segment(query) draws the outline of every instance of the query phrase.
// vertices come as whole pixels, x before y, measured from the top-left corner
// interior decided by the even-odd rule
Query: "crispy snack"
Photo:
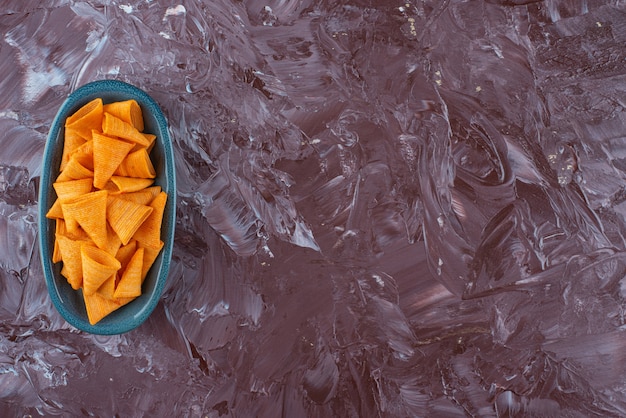
[[[142,270],[142,274],[141,278],[142,284],[145,279],[150,268],[155,261],[159,253],[164,245],[164,241],[159,241],[159,244],[155,246],[146,245],[141,243],[140,247],[144,249],[143,265]]]
[[[55,182],[53,185],[58,197],[61,202],[79,196],[83,195],[90,192],[92,188],[92,178],[85,178],[83,179],[61,182]]]
[[[165,207],[167,196],[165,192],[160,192],[153,200],[150,204],[152,211],[145,221],[140,226],[136,231],[134,235],[134,238],[141,243],[154,247],[159,246],[160,238],[160,233],[164,209]]]
[[[65,128],[70,131],[73,131],[83,138],[89,140],[91,136],[91,131],[93,127],[102,124],[103,112],[103,104],[102,99],[96,98],[82,107],[67,119],[65,124]]]
[[[89,321],[93,325],[110,313],[141,295],[142,283],[164,245],[160,238],[160,231],[167,194],[158,186],[152,186],[156,173],[149,155],[157,136],[143,132],[144,124],[140,106],[133,100],[104,104],[101,99],[94,99],[67,118],[65,125],[65,139],[59,175],[53,185],[58,197],[45,216],[56,221],[53,262],[63,262],[61,272],[73,289],[81,289]]]
[[[102,122],[102,130],[105,134],[123,139],[140,145],[146,147],[150,144],[150,140],[142,133],[129,123],[122,120],[110,114],[105,113]]]
[[[126,245],[124,245],[119,248],[115,256],[121,263],[121,267],[118,273],[123,274],[128,264],[135,253],[137,248],[137,244],[136,240],[132,240]]]
[[[73,129],[66,128],[64,138],[64,146],[61,163],[60,170],[64,170],[66,164],[69,162],[71,154],[78,148],[87,141]]]
[[[102,190],[81,195],[61,204],[66,223],[68,227],[70,219],[79,225],[99,248],[105,248],[107,243],[106,206],[107,200],[107,192]]]
[[[86,295],[91,295],[96,292],[107,279],[115,275],[122,265],[115,257],[105,251],[87,244],[81,244],[81,253],[83,280],[83,293]]]
[[[147,179],[130,177],[116,176],[112,176],[110,181],[111,185],[107,184],[106,188],[111,190],[115,193],[126,193],[139,191],[151,186],[154,180],[152,179]]]
[[[93,141],[93,153],[99,157],[94,159],[94,179],[93,183],[96,188],[102,189],[106,184],[130,151],[135,146],[131,143],[101,134],[96,131],[92,131]]]
[[[60,234],[56,239],[57,240],[66,272],[65,276],[73,289],[78,289],[82,287],[83,281],[82,261],[81,254],[81,246],[84,241],[73,240]]]
[[[137,231],[147,219],[153,211],[153,207],[138,204],[130,200],[121,199],[113,196],[109,196],[107,204],[107,219],[109,223],[121,240],[122,244],[126,245]]]
[[[97,323],[103,318],[115,310],[132,301],[135,298],[120,298],[108,299],[97,292],[91,295],[84,295],[84,300],[89,321],[92,325]]]
[[[131,200],[136,203],[143,205],[149,205],[152,201],[161,191],[161,186],[152,186],[135,192],[131,192],[120,194],[116,197],[127,200]]]
[[[130,260],[115,290],[114,296],[117,298],[132,297],[140,296],[141,292],[141,286],[142,282],[141,278],[143,265],[144,252],[144,248],[138,248]]]
[[[104,105],[103,109],[105,113],[108,113],[130,124],[139,131],[143,133],[144,125],[141,109],[137,102],[131,99],[126,101],[116,102]]]
[[[128,177],[147,178],[156,178],[156,173],[147,151],[144,147],[140,149],[130,153],[121,163],[115,172],[116,175]]]
[[[62,172],[57,178],[57,182],[65,182],[73,180],[89,179],[93,179],[94,175],[94,172],[88,168],[83,166],[77,158],[71,158],[66,165],[65,168]]]

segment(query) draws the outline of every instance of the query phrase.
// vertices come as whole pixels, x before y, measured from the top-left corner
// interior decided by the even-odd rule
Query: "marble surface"
[[[626,417],[626,239],[626,2],[618,0],[361,1],[259,0],[118,1],[4,0],[0,8],[0,291],[0,411],[2,416],[366,417]],[[163,296],[149,321],[130,333],[105,337],[81,333],[67,324],[53,308],[43,280],[36,238],[37,192],[45,137],[58,107],[72,90],[96,79],[120,79],[146,90],[164,109],[174,143],[178,184],[177,225],[172,265]]]

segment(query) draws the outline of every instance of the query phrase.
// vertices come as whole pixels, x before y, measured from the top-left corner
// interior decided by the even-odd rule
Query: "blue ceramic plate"
[[[132,330],[144,322],[155,308],[166,282],[171,258],[175,225],[176,189],[174,157],[166,120],[157,103],[145,92],[129,84],[113,80],[102,80],[86,84],[70,94],[61,107],[52,124],[45,147],[39,195],[39,241],[45,279],[51,299],[56,308],[68,323],[81,330],[95,334],[119,334]],[[59,173],[59,168],[63,149],[64,125],[66,118],[85,104],[98,97],[102,98],[104,103],[135,99],[142,109],[145,127],[144,132],[154,134],[158,137],[150,155],[157,174],[155,184],[160,186],[168,195],[162,225],[161,236],[164,246],[144,281],[141,296],[110,314],[94,325],[89,324],[81,291],[72,289],[60,272],[62,263],[52,263],[52,255],[54,244],[55,222],[46,218],[46,214],[57,197],[52,186]]]

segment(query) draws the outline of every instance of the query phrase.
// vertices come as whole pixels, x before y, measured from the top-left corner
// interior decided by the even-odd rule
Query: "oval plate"
[[[176,211],[176,188],[174,156],[166,120],[157,103],[145,92],[129,84],[114,80],[100,80],[84,85],[69,95],[57,114],[51,126],[44,152],[42,175],[40,180],[38,221],[40,250],[44,274],[49,294],[55,307],[67,322],[79,329],[90,333],[107,335],[120,334],[134,329],[147,319],[157,304],[166,282],[172,253]],[[52,263],[52,254],[54,246],[55,221],[45,218],[46,214],[57,197],[52,185],[58,176],[64,141],[64,125],[66,118],[88,102],[98,97],[102,98],[104,103],[135,99],[142,109],[145,127],[144,132],[157,135],[156,142],[150,154],[157,175],[154,184],[160,186],[168,195],[162,223],[161,236],[164,246],[143,283],[141,296],[105,317],[94,325],[89,324],[81,290],[75,291],[60,273],[62,263]]]

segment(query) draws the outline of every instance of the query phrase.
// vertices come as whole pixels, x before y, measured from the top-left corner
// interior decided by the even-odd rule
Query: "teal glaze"
[[[176,209],[176,190],[175,167],[172,145],[166,120],[157,103],[145,92],[129,84],[114,80],[101,80],[86,84],[70,94],[59,110],[51,126],[45,147],[42,173],[40,183],[38,217],[40,251],[44,274],[50,297],[55,307],[67,322],[80,330],[95,334],[111,335],[125,333],[135,328],[145,321],[156,307],[166,282],[171,259],[174,236]],[[157,138],[151,156],[157,175],[155,182],[168,194],[162,225],[161,236],[164,246],[144,282],[141,296],[104,318],[94,326],[88,322],[81,291],[74,290],[60,274],[61,263],[52,263],[55,227],[54,221],[47,219],[45,215],[57,197],[52,185],[58,174],[62,154],[65,119],[83,105],[97,97],[101,97],[105,104],[110,102],[134,99],[140,104],[144,118],[144,132],[155,134]]]

